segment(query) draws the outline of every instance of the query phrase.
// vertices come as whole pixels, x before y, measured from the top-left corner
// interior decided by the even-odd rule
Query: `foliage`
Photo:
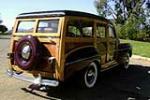
[[[131,40],[121,40],[122,43],[130,43],[132,45],[133,49],[133,54],[142,56],[147,57],[149,57],[150,59],[150,43],[146,42],[143,42]]]
[[[6,26],[2,25],[0,25],[0,32],[3,33],[4,33],[8,30]]]
[[[150,18],[150,10],[147,5],[146,7],[145,4],[149,5],[148,0],[98,0],[96,1],[95,2],[95,7],[96,7],[98,12],[100,16],[111,18],[113,18],[115,26],[116,26],[117,31],[119,34],[120,38],[137,39],[142,39],[147,37],[150,38],[150,21],[149,23],[148,18]]]

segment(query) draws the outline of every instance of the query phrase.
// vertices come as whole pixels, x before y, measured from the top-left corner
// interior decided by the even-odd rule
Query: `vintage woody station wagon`
[[[8,52],[8,58],[9,56],[11,66],[7,72],[10,76],[36,84],[40,86],[54,86],[54,87],[58,86],[60,82],[63,82],[73,75],[79,74],[78,72],[82,73],[79,81],[81,81],[85,87],[90,88],[94,86],[100,73],[101,72],[109,69],[118,65],[122,67],[128,68],[129,58],[132,54],[132,49],[130,45],[126,43],[127,44],[120,44],[120,43],[112,23],[108,20],[102,17],[95,15],[83,12],[73,11],[69,11],[63,10],[65,11],[48,11],[27,13],[23,13],[19,15],[16,19],[15,24],[13,28],[13,33],[11,39],[11,49],[9,54]]]

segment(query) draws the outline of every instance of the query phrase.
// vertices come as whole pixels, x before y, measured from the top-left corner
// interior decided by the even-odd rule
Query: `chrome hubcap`
[[[28,60],[31,54],[31,49],[29,45],[27,44],[25,44],[22,48],[21,54],[22,58],[26,59],[27,60]]]
[[[90,84],[94,81],[95,77],[95,73],[93,69],[90,69],[87,73],[87,82]]]
[[[127,69],[129,68],[129,55],[126,55],[125,60],[124,66],[126,70]]]

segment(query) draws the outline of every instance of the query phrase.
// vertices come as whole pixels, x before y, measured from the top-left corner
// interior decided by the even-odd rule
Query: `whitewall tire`
[[[84,83],[85,87],[90,88],[94,87],[95,83],[96,84],[98,77],[98,68],[96,63],[94,62],[93,62],[89,64],[87,69],[85,70],[84,75]]]

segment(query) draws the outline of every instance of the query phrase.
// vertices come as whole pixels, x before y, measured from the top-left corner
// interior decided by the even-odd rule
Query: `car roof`
[[[54,10],[52,11],[45,11],[35,12],[23,13],[18,15],[17,18],[26,18],[41,17],[47,17],[51,16],[55,17],[66,16],[72,16],[87,17],[97,19],[101,19],[102,20],[109,21],[105,18],[100,16],[85,12],[78,11],[66,10]]]

